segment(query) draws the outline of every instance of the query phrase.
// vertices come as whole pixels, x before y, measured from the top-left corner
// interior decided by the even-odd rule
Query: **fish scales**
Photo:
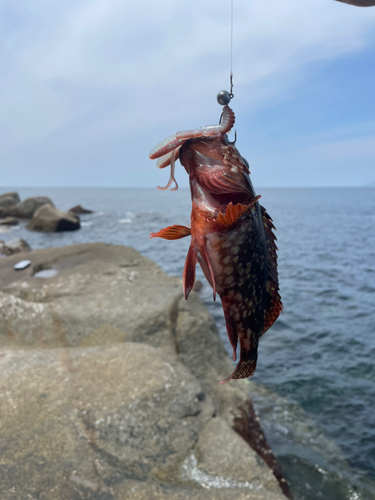
[[[252,376],[256,368],[259,339],[276,320],[283,308],[278,291],[277,258],[273,223],[271,218],[259,203],[249,176],[249,166],[225,133],[218,133],[209,137],[192,137],[179,146],[178,156],[189,176],[192,203],[191,226],[171,226],[151,235],[169,239],[176,239],[191,235],[191,243],[185,264],[183,278],[185,298],[187,298],[194,284],[196,263],[199,262],[205,276],[213,289],[214,297],[217,292],[221,299],[224,312],[228,336],[233,349],[233,357],[235,361],[238,341],[240,345],[240,357],[239,362],[233,373],[225,381]],[[234,123],[234,113],[231,121],[227,118],[228,123]]]

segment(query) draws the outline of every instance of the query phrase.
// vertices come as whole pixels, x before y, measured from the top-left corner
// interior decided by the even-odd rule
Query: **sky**
[[[221,112],[215,98],[218,91],[229,87],[230,57],[230,0],[120,0],[66,0],[59,2],[44,0],[0,0],[0,186],[152,187],[166,184],[170,172],[156,169],[155,161],[148,160],[148,153],[158,142],[174,132],[217,123]],[[234,98],[231,105],[236,114],[237,148],[249,162],[254,186],[268,187],[301,186],[363,186],[375,183],[375,8],[359,8],[331,0],[234,0],[233,58]],[[180,186],[188,187],[188,177],[178,163],[176,176]]]

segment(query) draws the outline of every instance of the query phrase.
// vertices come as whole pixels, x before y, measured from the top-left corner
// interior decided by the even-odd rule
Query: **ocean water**
[[[296,500],[366,500],[375,499],[375,188],[302,189],[258,189],[263,204],[274,220],[278,240],[280,288],[284,309],[278,321],[263,337],[260,344],[258,366],[250,390],[267,436],[282,465],[285,476],[290,480]],[[26,239],[33,249],[97,241],[133,246],[144,255],[154,260],[169,274],[181,276],[190,240],[168,241],[148,238],[149,233],[172,224],[188,224],[190,214],[190,194],[185,188],[175,192],[161,192],[154,189],[103,189],[23,188],[18,190],[22,199],[28,196],[48,195],[60,209],[65,210],[79,203],[96,212],[82,217],[82,228],[77,232],[49,234],[28,232],[22,225],[0,235],[3,240],[19,237]],[[224,345],[229,348],[220,302],[212,303],[212,291],[206,284],[200,293],[217,323]],[[204,282],[203,275],[199,272],[197,278]]]

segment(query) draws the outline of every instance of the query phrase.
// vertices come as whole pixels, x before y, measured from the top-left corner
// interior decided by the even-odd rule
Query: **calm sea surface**
[[[280,318],[261,340],[258,367],[253,379],[257,384],[251,392],[266,433],[283,467],[285,475],[292,483],[296,499],[360,500],[375,499],[375,188],[301,189],[259,189],[263,203],[274,220],[278,236],[280,286],[284,309]],[[28,232],[22,226],[0,235],[5,240],[17,237],[25,238],[33,249],[98,241],[133,246],[144,255],[154,260],[169,274],[181,276],[190,239],[171,241],[148,238],[149,233],[172,224],[185,224],[189,222],[190,198],[188,190],[162,192],[152,189],[88,189],[17,189],[22,199],[28,196],[48,195],[59,209],[65,210],[79,203],[96,211],[93,215],[82,216],[82,229],[72,233],[41,234]],[[229,347],[220,303],[213,303],[209,287],[205,285],[200,294],[216,320],[224,344]],[[200,272],[198,278],[205,281]]]

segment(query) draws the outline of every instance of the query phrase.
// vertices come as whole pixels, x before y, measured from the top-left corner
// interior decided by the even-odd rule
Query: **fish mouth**
[[[249,193],[242,193],[238,192],[228,193],[223,193],[219,194],[210,192],[210,196],[214,201],[218,209],[222,209],[226,207],[230,202],[234,205],[240,203],[244,205],[250,203],[254,196],[249,195]]]

